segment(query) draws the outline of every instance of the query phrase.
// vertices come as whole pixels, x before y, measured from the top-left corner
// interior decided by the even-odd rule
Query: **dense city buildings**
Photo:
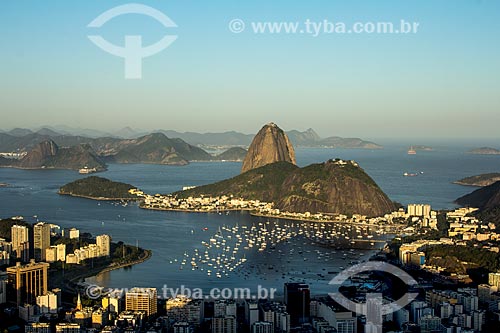
[[[99,299],[88,299],[85,295],[85,284],[77,287],[82,292],[77,295],[76,306],[69,308],[62,300],[62,291],[58,289],[49,290],[49,263],[33,260],[24,264],[21,257],[19,263],[6,269],[7,280],[0,279],[0,304],[15,304],[15,315],[26,323],[23,331],[33,333],[55,333],[60,332],[77,333],[136,333],[142,331],[148,333],[191,332],[245,332],[280,333],[311,332],[328,333],[333,332],[354,333],[372,329],[372,323],[366,323],[366,315],[345,308],[329,297],[312,297],[313,291],[306,282],[284,282],[282,294],[276,299],[261,299],[249,297],[230,299],[198,299],[181,295],[163,300],[159,298],[156,288],[134,288],[101,294]],[[491,321],[500,321],[500,273],[492,271],[487,274],[482,284],[475,286],[448,288],[426,285],[423,293],[409,305],[381,317],[383,325],[390,325],[394,332],[411,332],[418,327],[420,333],[488,332]],[[465,239],[477,242],[489,242],[497,238],[495,227],[470,216],[471,209],[459,209],[448,212],[440,222],[441,237],[418,237],[438,230],[437,215],[427,204],[409,206],[407,211],[397,211],[391,218],[408,221],[409,225],[402,231],[412,237],[410,242],[400,242],[391,255],[390,245],[398,244],[398,237],[378,254],[414,274],[432,274],[434,281],[466,281],[460,274],[444,274],[446,267],[436,267],[436,258],[429,258],[428,253],[437,247],[447,246],[457,248],[466,246]],[[82,247],[72,247],[72,253],[66,253],[67,244],[80,244],[73,229],[73,238],[52,244],[43,239],[49,229],[57,239],[57,226],[38,222],[33,228],[33,238],[39,249],[45,246],[45,261],[55,264],[85,265],[89,259],[111,256],[111,236],[99,234],[94,240],[86,237]],[[391,289],[388,294],[383,281],[369,274],[361,274],[345,283],[350,299],[361,304],[367,302],[367,317],[373,317],[394,300]],[[13,225],[11,231],[21,254],[25,243],[29,254],[29,228]],[[13,242],[1,240],[2,250],[16,258]],[[477,243],[476,248],[496,253],[491,243]],[[368,292],[383,295],[380,299],[367,298]],[[352,216],[354,221],[363,221],[363,216]],[[218,246],[217,240],[210,239],[210,246]],[[55,321],[51,326],[43,322],[48,319]],[[353,231],[362,234],[358,226],[354,226]],[[228,227],[221,227],[218,232],[227,231]],[[304,231],[302,235],[309,237],[309,233]],[[71,229],[64,232],[69,235]],[[241,240],[241,235],[234,236]]]

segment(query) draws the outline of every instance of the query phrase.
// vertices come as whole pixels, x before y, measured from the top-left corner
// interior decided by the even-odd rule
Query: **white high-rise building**
[[[488,283],[491,287],[492,286],[496,287],[500,289],[500,273],[489,273],[488,279]]]
[[[96,237],[96,244],[99,250],[99,256],[110,256],[111,237],[108,235],[100,235]]]
[[[57,261],[57,250],[56,246],[51,246],[45,250],[45,261],[49,263],[53,263],[53,262]]]
[[[58,244],[57,246],[56,244],[57,254],[57,261],[61,261],[64,262],[66,258],[66,244]]]
[[[34,256],[35,260],[40,261],[45,261],[45,250],[50,247],[50,242],[51,228],[50,224],[42,222],[38,222],[33,228],[34,239],[33,237],[34,245]]]
[[[11,227],[11,231],[12,249],[18,259],[21,259],[27,262],[29,257],[28,251],[29,253],[29,229],[25,226],[15,225]]]
[[[431,206],[428,204],[410,204],[409,203],[407,212],[409,216],[430,217],[431,211]]]
[[[39,308],[40,313],[44,314],[51,313],[55,314],[57,312],[59,304],[58,303],[58,295],[52,292],[48,292],[44,295],[40,296],[38,296],[36,302]]]

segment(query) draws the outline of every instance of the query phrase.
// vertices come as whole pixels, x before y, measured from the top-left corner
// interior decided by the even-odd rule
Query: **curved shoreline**
[[[65,196],[75,197],[82,198],[99,201],[138,201],[141,199],[137,198],[117,198],[99,197],[95,197],[70,193],[67,193],[59,191],[58,190],[57,194]]]
[[[144,250],[144,255],[131,262],[114,265],[113,263],[109,265],[102,267],[87,270],[86,272],[73,277],[64,282],[64,288],[67,290],[74,291],[75,287],[70,284],[77,284],[80,280],[98,276],[100,274],[127,267],[129,267],[140,264],[148,260],[152,257],[152,250]]]
[[[127,267],[129,267],[140,264],[148,260],[152,257],[152,251],[150,250],[144,250],[145,254],[146,255],[131,262],[115,265],[110,265],[102,269],[96,274],[94,274],[90,276],[84,277],[86,278],[96,276],[100,274]]]
[[[288,220],[304,222],[315,223],[329,223],[346,224],[368,226],[373,226],[387,228],[396,228],[405,227],[405,225],[397,224],[391,224],[385,225],[370,223],[350,222],[346,221],[328,220],[320,220],[303,218],[288,216],[282,216],[270,215],[259,213],[252,209],[219,209],[218,211],[214,210],[209,211],[205,210],[174,209],[168,208],[161,208],[145,207],[140,205],[138,206],[142,209],[160,211],[166,211],[188,213],[206,213],[208,214],[213,213],[217,214],[218,213],[233,211],[234,212],[249,212],[250,215],[255,217],[272,218],[280,220]]]

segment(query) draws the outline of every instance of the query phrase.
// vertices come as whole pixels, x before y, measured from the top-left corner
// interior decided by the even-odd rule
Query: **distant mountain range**
[[[208,161],[231,160],[239,161],[243,159],[247,151],[241,148],[231,149],[219,155],[212,155],[200,148],[189,144],[180,139],[171,139],[161,133],[151,134],[135,139],[97,138],[96,139],[72,136],[53,136],[54,140],[45,135],[34,133],[17,138],[25,145],[23,151],[34,145],[21,159],[17,159],[0,157],[0,167],[10,167],[31,169],[46,168],[71,169],[94,168],[98,171],[106,169],[106,163],[143,163],[173,165],[185,165],[192,161]],[[50,138],[38,143],[34,143],[45,138]],[[9,134],[3,134],[4,139]],[[8,145],[12,143],[3,141]]]
[[[111,133],[87,129],[75,129],[67,127],[51,127],[47,126],[36,130],[17,128],[4,132],[0,132],[0,151],[26,150],[33,147],[38,143],[45,140],[51,139],[64,146],[80,143],[87,143],[88,139],[134,139],[155,133],[160,133],[164,134],[169,138],[178,138],[192,145],[198,146],[202,148],[225,147],[231,147],[235,146],[248,147],[253,139],[254,134],[246,134],[234,131],[230,131],[221,133],[211,133],[179,132],[171,130],[136,131],[129,127],[124,128],[118,131]],[[363,140],[359,138],[344,138],[336,136],[321,138],[312,128],[302,132],[301,131],[293,130],[286,132],[293,145],[297,147],[322,147],[345,148],[378,149],[383,147],[373,142]]]
[[[0,158],[0,166],[7,167],[30,168],[52,168],[77,169],[85,167],[101,170],[106,169],[106,163],[144,163],[174,165],[185,165],[192,161],[243,161],[247,152],[242,146],[248,147],[254,136],[236,132],[214,133],[206,133],[202,134],[191,132],[182,133],[164,130],[139,136],[134,130],[127,128],[108,136],[93,137],[89,134],[103,134],[89,130],[81,130],[89,136],[69,134],[65,129],[62,133],[53,128],[44,127],[34,131],[28,129],[16,128],[6,132],[0,132],[0,153],[13,153],[28,154],[19,160],[7,158]],[[291,142],[297,146],[318,147],[367,148],[376,149],[382,147],[373,143],[359,139],[348,139],[333,137],[322,139],[311,129],[304,132],[294,131],[287,132]],[[218,150],[233,147],[217,155],[209,153],[202,148],[214,148]],[[116,135],[126,136],[129,138],[121,138]],[[48,153],[55,150],[54,154]]]

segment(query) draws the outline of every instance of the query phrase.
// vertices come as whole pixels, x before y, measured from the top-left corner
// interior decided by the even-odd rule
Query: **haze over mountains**
[[[9,167],[30,169],[43,168],[68,169],[78,170],[85,167],[94,168],[98,171],[106,169],[106,163],[135,163],[177,165],[185,165],[192,161],[215,161],[233,159],[239,162],[245,155],[247,151],[241,148],[237,150],[231,149],[219,155],[212,155],[200,148],[189,144],[180,139],[171,139],[161,133],[155,133],[135,139],[126,139],[104,138],[93,139],[78,137],[55,136],[54,138],[59,144],[50,138],[37,144],[20,158],[8,158],[0,157],[0,167]],[[33,139],[38,138],[38,134],[30,134],[20,138],[22,139],[29,136]],[[62,147],[65,142],[68,146]]]
[[[86,167],[101,170],[106,169],[106,163],[140,163],[174,165],[185,165],[193,161],[242,161],[247,154],[246,150],[242,148],[248,146],[254,136],[236,132],[214,133],[199,133],[189,132],[183,133],[167,130],[162,130],[141,135],[128,127],[111,135],[94,137],[95,134],[107,134],[89,130],[80,130],[75,132],[89,135],[76,135],[68,132],[67,128],[58,133],[57,129],[44,127],[35,131],[28,129],[16,128],[6,132],[0,132],[0,153],[13,153],[21,154],[22,160],[17,156],[8,156],[18,158],[1,158],[0,166],[22,168],[48,168],[77,169]],[[326,145],[330,147],[363,148],[377,149],[382,147],[373,143],[359,139],[346,139],[335,137],[322,139],[312,130],[302,132],[294,130],[288,132],[287,145],[291,147],[290,140],[298,145],[313,147],[320,147]],[[45,147],[54,147],[55,154],[47,154]],[[205,149],[213,150],[217,153],[210,154]],[[294,163],[294,156],[287,161]]]
[[[221,133],[211,133],[179,132],[171,130],[160,130],[145,132],[136,131],[128,127],[112,133],[108,133],[99,131],[84,129],[74,129],[66,127],[53,128],[48,126],[35,130],[17,128],[7,131],[0,131],[0,151],[4,152],[32,148],[36,144],[45,140],[51,139],[63,146],[73,145],[79,143],[88,143],[89,139],[135,139],[153,133],[163,133],[169,138],[179,138],[192,145],[203,147],[227,147],[238,146],[245,147],[249,146],[255,134],[246,134],[234,131],[230,131]],[[286,132],[293,145],[297,147],[322,147],[379,149],[383,147],[373,142],[363,140],[359,138],[343,138],[336,136],[325,138],[321,138],[312,128],[302,132],[301,131],[293,130]]]

